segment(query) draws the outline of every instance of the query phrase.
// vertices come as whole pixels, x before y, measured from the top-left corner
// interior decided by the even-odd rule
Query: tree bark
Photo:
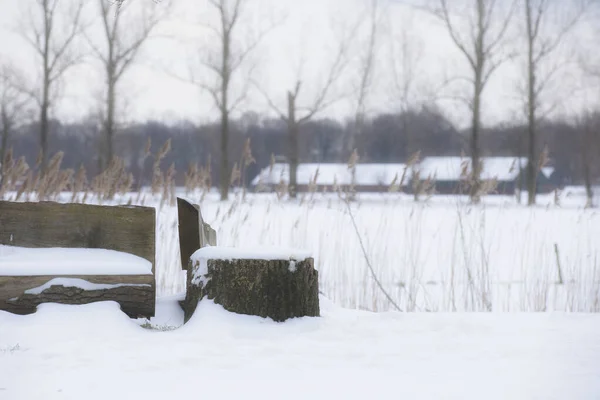
[[[104,161],[104,165],[109,165],[114,156],[114,127],[115,97],[116,94],[115,89],[115,82],[113,78],[108,78],[110,79],[107,90],[107,111],[105,128],[106,132],[106,158]]]
[[[199,302],[205,297],[224,307],[228,311],[241,314],[255,315],[281,322],[290,318],[320,315],[318,284],[318,273],[313,266],[313,259],[309,258],[302,261],[241,259],[235,260],[207,260],[208,275],[197,278],[199,264],[191,264],[188,271],[186,299],[184,305],[185,323],[191,318]]]
[[[8,148],[8,142],[11,126],[8,116],[5,110],[2,110],[1,116],[2,118],[2,137],[0,143],[0,190],[4,182],[4,176],[6,167],[5,162],[6,153]]]
[[[591,138],[591,130],[588,122],[586,120],[583,134],[584,136],[582,150],[582,157],[581,157],[583,173],[584,183],[586,191],[586,208],[590,208],[594,206],[593,201],[594,196],[592,186],[591,165],[590,148],[593,144]]]
[[[230,181],[231,178],[229,168],[228,146],[229,140],[229,116],[227,110],[222,110],[221,115],[221,164],[220,185],[220,189],[221,201],[226,201],[228,197]],[[226,97],[225,93],[223,97]]]
[[[226,201],[228,197],[231,175],[230,177],[228,152],[229,138],[229,86],[231,74],[230,58],[231,46],[231,28],[227,28],[225,22],[223,27],[222,50],[221,78],[221,102],[220,106],[221,112],[221,163],[220,186],[221,201]],[[222,14],[221,18],[225,19],[225,14]]]
[[[48,155],[48,112],[49,105],[47,99],[45,99],[42,104],[40,112],[40,157],[41,155],[40,166],[42,175],[45,174],[47,165]],[[47,90],[45,87],[44,92],[44,97],[47,97]]]
[[[299,161],[298,150],[298,141],[299,129],[295,111],[295,95],[288,91],[288,116],[287,120],[288,124],[288,129],[290,137],[289,162],[289,184],[288,191],[290,198],[297,198],[297,172]]]
[[[480,131],[481,94],[480,89],[480,84],[476,82],[474,90],[475,91],[473,103],[472,126],[471,139],[471,146],[472,180],[470,183],[470,194],[472,202],[476,204],[480,202],[480,177],[481,173],[479,141]]]
[[[528,201],[528,205],[534,205],[536,201],[536,195],[537,167],[535,143],[536,141],[536,107],[537,103],[536,86],[536,64],[534,50],[535,40],[538,34],[534,30],[532,13],[530,0],[525,3],[527,28],[528,46],[528,102],[527,106],[528,112],[528,154],[527,177]]]
[[[48,10],[48,3],[44,2],[43,8],[44,14],[44,42],[42,55],[43,61],[43,80],[42,95],[40,111],[40,144],[41,158],[40,162],[41,174],[45,174],[47,165],[48,155],[48,110],[50,106],[50,89],[51,81],[50,76],[51,72],[50,63],[50,39],[52,32],[52,26],[53,24],[52,15]]]

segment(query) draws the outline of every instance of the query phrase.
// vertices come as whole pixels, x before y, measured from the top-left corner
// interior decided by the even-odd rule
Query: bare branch
[[[465,44],[461,39],[458,34],[458,30],[453,24],[448,9],[447,0],[440,0],[441,8],[442,9],[432,14],[436,16],[441,19],[445,26],[453,42],[463,54],[467,59],[472,68],[476,68],[476,62],[474,58],[467,48]],[[472,39],[475,40],[474,36]]]
[[[307,114],[297,120],[300,124],[310,120],[318,113],[322,111],[338,101],[340,99],[334,99],[327,101],[328,96],[333,87],[341,77],[343,72],[348,67],[348,52],[352,41],[355,37],[361,22],[359,20],[351,29],[346,37],[341,40],[334,60],[328,73],[326,80],[312,105],[308,109]]]
[[[372,84],[372,80],[374,67],[375,51],[377,42],[379,19],[379,0],[371,0],[369,37],[367,51],[361,66],[362,70],[360,79],[355,116],[355,127],[360,130],[362,127],[362,122],[364,117],[367,97]],[[351,152],[353,149],[349,149]]]
[[[288,118],[286,114],[279,108],[276,105],[273,101],[268,95],[261,87],[256,81],[252,80],[252,83],[254,87],[258,90],[267,102],[272,111],[273,111],[277,114],[279,118],[285,122],[287,122]]]

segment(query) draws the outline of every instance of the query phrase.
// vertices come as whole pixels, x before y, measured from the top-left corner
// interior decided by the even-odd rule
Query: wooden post
[[[180,248],[180,253],[182,269],[187,269],[191,255],[198,249],[208,246],[216,246],[216,232],[208,224],[203,221],[202,215],[199,206],[191,203],[181,198],[177,198],[178,216],[178,228]]]

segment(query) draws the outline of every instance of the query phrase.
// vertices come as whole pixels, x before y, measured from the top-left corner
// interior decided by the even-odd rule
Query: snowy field
[[[10,400],[99,399],[140,399],[153,400],[198,398],[247,399],[520,399],[599,399],[600,392],[600,315],[552,313],[376,313],[343,309],[321,297],[322,317],[297,319],[279,324],[257,317],[235,315],[208,301],[203,301],[188,324],[178,330],[162,331],[144,329],[120,312],[116,303],[98,303],[84,306],[42,305],[36,314],[20,317],[0,311],[0,398]],[[163,299],[158,306],[155,324],[180,325],[182,317],[173,299]]]
[[[585,199],[582,188],[569,188],[561,193],[558,206],[554,195],[539,196],[536,208],[517,205],[514,197],[488,195],[480,206],[470,206],[468,199],[455,196],[438,196],[416,203],[411,196],[399,194],[379,195],[363,194],[350,206],[358,229],[357,234],[345,203],[332,194],[307,195],[296,202],[278,200],[276,194],[250,194],[243,200],[241,194],[233,194],[228,202],[220,203],[216,193],[203,194],[178,191],[178,195],[200,204],[204,218],[216,230],[219,245],[236,247],[275,246],[307,250],[313,254],[319,274],[321,292],[338,305],[347,308],[375,311],[386,311],[394,309],[370,275],[360,241],[364,244],[366,255],[386,290],[403,311],[453,312],[458,311],[546,311],[600,312],[600,215],[597,209],[584,209]],[[115,200],[112,204],[136,203],[157,207],[157,286],[159,296],[181,293],[185,287],[185,276],[180,264],[176,207],[148,195],[131,194]],[[70,193],[63,196],[65,202],[73,197]]]
[[[0,400],[58,399],[170,399],[203,396],[223,398],[294,399],[591,399],[600,397],[600,214],[582,207],[585,201],[578,190],[564,191],[557,206],[553,196],[541,197],[537,207],[519,206],[509,197],[488,197],[481,206],[470,206],[465,199],[439,196],[417,204],[407,195],[363,196],[349,205],[359,233],[354,229],[347,205],[332,195],[307,196],[295,203],[278,200],[275,194],[235,196],[227,203],[219,203],[215,194],[179,194],[200,203],[205,218],[217,231],[219,245],[241,247],[278,246],[309,250],[320,273],[321,317],[296,319],[279,324],[267,319],[231,314],[209,301],[203,301],[188,324],[182,327],[183,315],[176,302],[184,288],[179,256],[175,207],[144,195],[138,203],[157,206],[157,278],[159,294],[156,317],[151,320],[129,320],[112,301],[81,306],[42,304],[35,315],[19,316],[0,311]],[[379,279],[397,304],[407,313],[396,312],[369,274],[360,241]],[[137,198],[134,193],[111,202],[118,205]]]
[[[419,204],[406,195],[363,196],[351,206],[359,234],[355,231],[345,203],[332,196],[315,195],[295,203],[277,200],[275,195],[249,195],[244,202],[238,197],[223,205],[210,196],[204,199],[201,209],[205,219],[216,230],[219,245],[240,247],[263,246],[280,246],[310,250],[315,258],[315,266],[319,270],[321,291],[340,306],[373,311],[390,311],[390,303],[371,279],[360,243],[362,239],[368,257],[379,278],[396,303],[405,311],[565,311],[600,312],[600,216],[597,210],[584,210],[585,199],[575,190],[564,192],[558,207],[553,195],[539,197],[538,207],[517,206],[513,197],[487,197],[482,206],[471,207],[466,199],[438,196]],[[157,277],[160,293],[166,295],[181,292],[185,286],[179,264],[175,208],[163,207],[159,212]],[[193,201],[200,201],[200,195],[187,195]]]

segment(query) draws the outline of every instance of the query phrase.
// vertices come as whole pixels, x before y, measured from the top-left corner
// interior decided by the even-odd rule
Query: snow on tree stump
[[[205,247],[192,254],[188,270],[186,298],[184,305],[185,323],[192,317],[199,302],[205,297],[221,305],[229,312],[267,317],[279,322],[292,318],[307,316],[320,316],[318,284],[318,273],[314,268],[314,260],[307,254],[279,249],[263,251],[235,249],[220,247]]]

